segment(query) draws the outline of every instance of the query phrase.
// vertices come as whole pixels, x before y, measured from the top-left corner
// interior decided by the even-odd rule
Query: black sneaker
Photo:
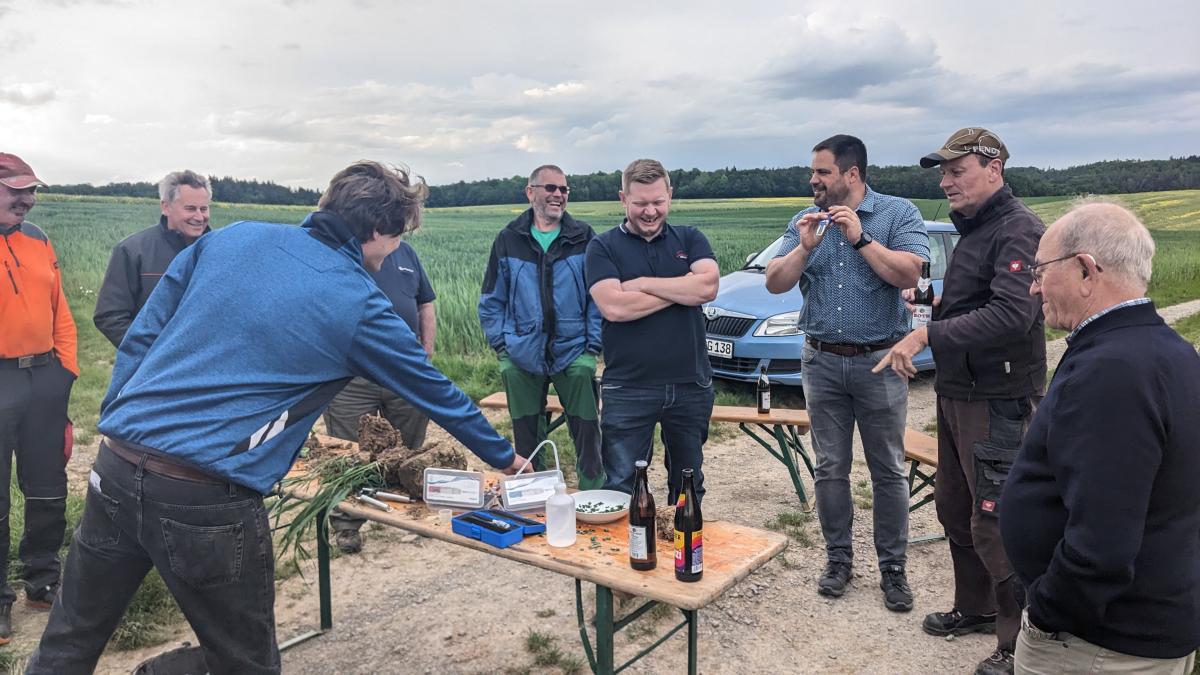
[[[922,628],[928,634],[940,637],[950,635],[964,635],[972,633],[995,633],[996,615],[965,615],[956,609],[949,612],[937,612],[926,615],[923,621]]]
[[[12,633],[12,623],[11,618],[12,606],[12,602],[4,602],[0,604],[0,645],[6,644],[10,642]]]
[[[1001,648],[997,648],[989,657],[981,662],[974,671],[975,675],[1012,675],[1014,672],[1014,655],[1013,651]]]
[[[888,610],[899,612],[907,612],[913,609],[913,594],[907,582],[905,570],[901,565],[890,565],[882,568],[880,587],[884,595],[884,603]]]
[[[27,585],[26,590],[26,606],[34,609],[47,611],[51,608],[59,590],[59,585],[56,581],[55,583],[41,587],[36,588]]]
[[[357,554],[363,549],[363,541],[360,532],[356,529],[349,529],[347,530],[341,530],[336,533],[335,540],[337,546],[341,552],[349,554]]]
[[[829,561],[822,576],[818,581],[818,593],[830,597],[841,597],[845,592],[847,584],[851,576],[852,564],[845,562]]]

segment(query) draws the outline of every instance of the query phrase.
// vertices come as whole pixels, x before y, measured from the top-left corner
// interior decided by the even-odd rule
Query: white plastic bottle
[[[560,482],[555,485],[555,493],[547,499],[546,504],[547,541],[550,546],[561,547],[566,547],[574,545],[576,538],[576,509],[574,499],[566,493],[566,487],[565,483]]]

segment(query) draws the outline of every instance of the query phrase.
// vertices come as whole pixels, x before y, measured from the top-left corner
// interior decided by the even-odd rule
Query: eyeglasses
[[[1036,262],[1029,268],[1033,277],[1033,282],[1040,286],[1044,273],[1044,267],[1051,264],[1075,258],[1077,256],[1084,255],[1091,259],[1097,271],[1102,272],[1103,268],[1096,262],[1094,257],[1090,254],[1077,252],[1055,259],[1043,262]]]
[[[560,192],[564,195],[566,195],[570,192],[570,188],[566,185],[546,184],[530,184],[529,187],[533,188],[540,187],[544,189],[547,193],[552,194],[556,192]]]

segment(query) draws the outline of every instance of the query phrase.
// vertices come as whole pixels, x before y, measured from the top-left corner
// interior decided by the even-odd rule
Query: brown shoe
[[[12,633],[12,622],[11,620],[12,602],[4,602],[0,604],[0,646],[10,642]]]
[[[58,594],[59,588],[58,582],[39,588],[26,587],[26,606],[35,610],[48,611],[52,606]]]

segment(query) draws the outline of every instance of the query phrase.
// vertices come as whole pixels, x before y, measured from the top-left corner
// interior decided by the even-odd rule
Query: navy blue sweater
[[[1114,310],[1087,325],[1071,340],[1045,398],[1034,417],[1004,490],[1001,526],[1005,550],[1028,591],[1030,621],[1043,630],[1068,632],[1107,649],[1143,657],[1176,658],[1188,655],[1200,645],[1200,412],[1200,356],[1160,319],[1151,303]]]

